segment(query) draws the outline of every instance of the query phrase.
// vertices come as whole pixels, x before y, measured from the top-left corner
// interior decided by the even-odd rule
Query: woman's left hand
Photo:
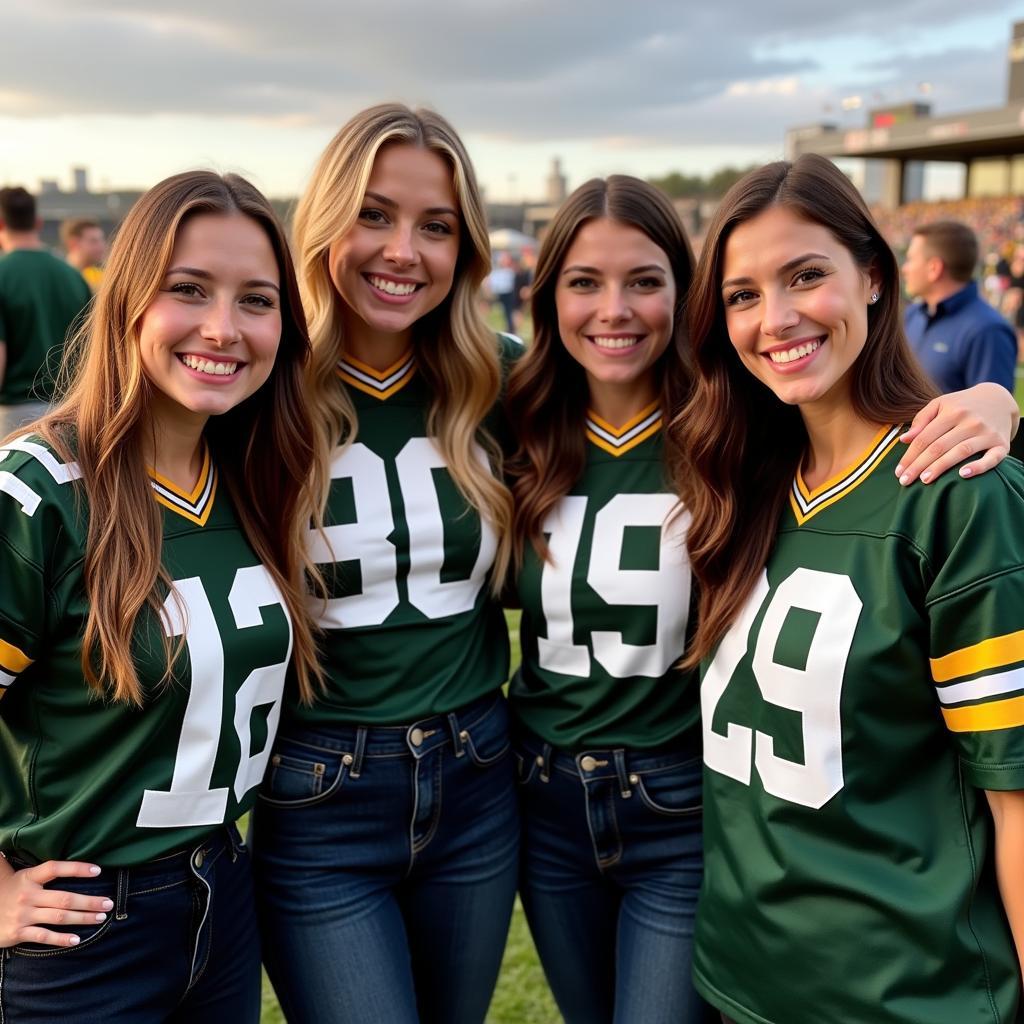
[[[929,483],[948,470],[978,452],[984,452],[979,458],[962,466],[959,471],[962,477],[977,476],[995,467],[1007,456],[1011,439],[1015,436],[1019,420],[1019,409],[1013,396],[1002,386],[992,383],[981,383],[969,389],[940,396],[927,404],[915,417],[909,429],[899,439],[910,446],[895,470],[901,484],[906,485],[918,478],[924,483]]]

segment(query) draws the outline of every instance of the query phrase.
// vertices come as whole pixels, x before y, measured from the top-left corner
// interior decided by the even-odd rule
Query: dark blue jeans
[[[455,712],[400,727],[346,727],[324,732],[285,728],[279,735],[252,823],[259,909],[267,968],[289,1023],[337,1021],[347,1024],[483,1024],[500,966],[516,888],[519,825],[505,698],[495,695]]]
[[[168,858],[131,868],[107,868],[95,879],[56,880],[50,887],[110,898],[115,904],[106,921],[93,928],[51,928],[79,933],[82,942],[72,948],[24,944],[0,950],[0,1020],[5,1024],[231,1024],[257,1024],[260,1014],[260,958],[249,855],[233,827],[216,831],[201,845]],[[27,866],[12,858],[15,867]]]
[[[523,828],[521,892],[529,923],[548,980],[566,1024],[694,1024],[705,1019],[706,1009],[691,984],[691,965],[694,918],[702,875],[701,758],[696,748],[646,752],[621,749],[591,750],[574,755],[556,750],[528,733],[517,741]]]

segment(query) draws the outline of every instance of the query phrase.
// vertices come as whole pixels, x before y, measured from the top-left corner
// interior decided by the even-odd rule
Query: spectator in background
[[[524,248],[520,255],[514,278],[514,288],[516,299],[514,315],[517,334],[522,334],[522,327],[524,315],[524,308],[528,309],[530,304],[536,261],[536,252],[530,248]]]
[[[983,300],[973,279],[978,260],[978,245],[974,232],[964,224],[954,221],[938,221],[915,228],[902,269],[907,292],[918,301],[907,309],[904,319],[907,337],[919,360],[940,391],[951,392],[985,381],[997,382],[1012,392],[1014,388],[1017,345],[1013,330],[1003,317]]]
[[[103,274],[102,265],[105,259],[107,247],[105,234],[99,222],[90,218],[73,218],[64,221],[61,225],[60,234],[68,263],[80,272],[93,292],[97,290]]]
[[[0,437],[43,414],[52,396],[54,369],[58,364],[69,331],[91,298],[89,286],[79,272],[47,251],[41,241],[34,197],[22,187],[0,189],[0,246],[5,254],[0,260]]]
[[[486,280],[486,286],[493,299],[499,303],[502,309],[506,324],[505,329],[511,333],[515,333],[516,328],[514,315],[518,305],[515,287],[516,269],[514,261],[510,253],[502,251],[498,256],[496,265]]]

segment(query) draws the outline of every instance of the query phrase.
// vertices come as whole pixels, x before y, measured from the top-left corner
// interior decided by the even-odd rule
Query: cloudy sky
[[[795,0],[643,0],[313,0],[178,0],[174,5],[137,0],[4,0],[4,40],[0,69],[0,184],[56,178],[67,188],[71,164],[88,166],[93,187],[143,187],[170,173],[196,165],[242,171],[274,196],[300,191],[320,149],[344,120],[363,106],[389,98],[434,106],[463,133],[490,197],[539,196],[553,156],[560,156],[573,186],[591,175],[621,171],[649,176],[674,169],[703,173],[724,165],[778,158],[787,126],[826,120],[861,125],[864,111],[842,112],[841,98],[859,94],[869,106],[926,98],[938,114],[1003,104],[1011,21],[1024,18],[1024,4],[992,0],[864,0],[844,6]]]

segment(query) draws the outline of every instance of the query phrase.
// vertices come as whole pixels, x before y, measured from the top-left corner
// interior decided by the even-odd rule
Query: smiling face
[[[413,324],[442,303],[452,289],[459,250],[460,216],[451,169],[444,159],[432,150],[401,143],[386,145],[377,153],[358,218],[346,234],[331,244],[328,255],[329,275],[343,302],[347,345],[357,357],[373,363],[374,348],[377,343],[397,356],[410,343]]]
[[[179,230],[168,269],[156,295],[143,314],[139,326],[139,349],[143,370],[156,389],[155,412],[164,422],[174,421],[194,425],[212,415],[224,413],[252,395],[269,378],[281,338],[280,279],[277,261],[268,236],[257,222],[240,213],[200,214],[188,218]]]
[[[585,370],[593,402],[605,395],[618,407],[628,406],[635,412],[656,398],[658,388],[653,367],[666,349],[672,334],[676,289],[667,254],[639,229],[607,218],[598,218],[582,225],[567,252],[554,287],[559,333],[566,350]]]
[[[773,206],[735,228],[726,242],[722,267],[722,297],[730,341],[746,367],[785,403],[806,406],[843,403],[849,398],[849,372],[866,343],[870,297],[880,289],[870,274],[856,263],[852,255],[824,226],[804,219],[786,207]]]

